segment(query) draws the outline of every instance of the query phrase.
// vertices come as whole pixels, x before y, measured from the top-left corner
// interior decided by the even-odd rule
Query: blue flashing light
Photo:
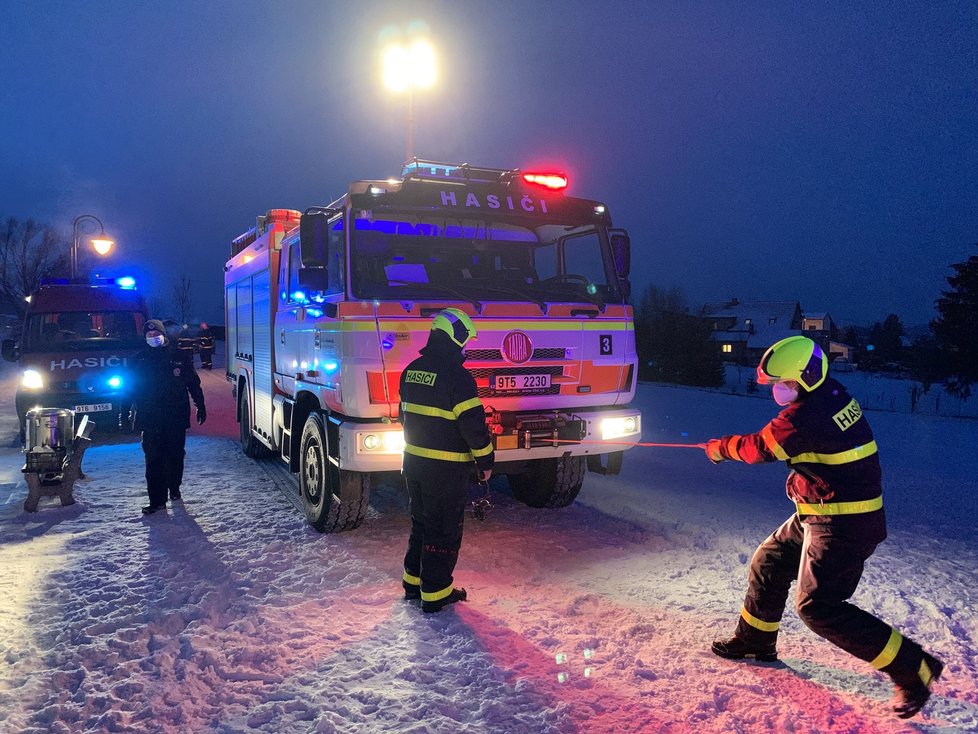
[[[331,374],[335,372],[338,368],[338,362],[334,361],[328,361],[323,363],[323,367],[324,371]]]
[[[393,348],[395,344],[396,338],[395,334],[390,333],[383,336],[381,343],[384,350],[389,350]]]
[[[321,309],[311,308],[307,308],[306,313],[310,316],[314,318],[319,318],[323,316],[323,312]]]
[[[306,294],[302,291],[296,291],[291,294],[291,299],[298,302],[305,302],[307,299]]]
[[[110,388],[117,389],[121,387],[123,383],[123,381],[121,377],[117,375],[113,375],[107,379],[106,383]]]
[[[136,285],[136,279],[130,276],[124,276],[116,279],[115,281],[118,286],[125,289],[135,289]]]

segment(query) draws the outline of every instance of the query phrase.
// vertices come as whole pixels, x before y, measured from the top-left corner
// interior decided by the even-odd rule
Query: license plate
[[[513,375],[493,375],[491,383],[491,389],[498,392],[505,391],[517,391],[547,389],[551,386],[551,374],[525,375],[515,374]]]
[[[113,408],[112,403],[99,403],[97,404],[86,404],[74,406],[74,411],[78,413],[89,413],[111,411]]]

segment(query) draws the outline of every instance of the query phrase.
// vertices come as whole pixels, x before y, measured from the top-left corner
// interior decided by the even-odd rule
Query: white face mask
[[[784,383],[780,382],[775,382],[772,387],[773,398],[778,405],[785,406],[796,400],[799,396],[798,387],[791,387]]]
[[[161,335],[155,336],[146,336],[146,343],[151,347],[160,347],[164,345],[165,341],[165,336]]]

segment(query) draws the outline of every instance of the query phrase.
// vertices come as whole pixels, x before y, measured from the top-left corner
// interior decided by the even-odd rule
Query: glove
[[[492,469],[487,469],[485,470],[478,470],[478,477],[480,482],[488,482],[492,474]]]
[[[200,425],[204,424],[207,418],[207,414],[206,409],[204,405],[198,406],[196,411],[197,423]]]
[[[705,450],[706,454],[710,461],[717,464],[726,459],[721,450],[722,442],[720,439],[711,439],[706,443]]]

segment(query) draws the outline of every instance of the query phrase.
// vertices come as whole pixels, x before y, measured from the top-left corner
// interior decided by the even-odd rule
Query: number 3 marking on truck
[[[613,352],[612,334],[601,334],[599,337],[600,351],[600,355],[611,355]]]

